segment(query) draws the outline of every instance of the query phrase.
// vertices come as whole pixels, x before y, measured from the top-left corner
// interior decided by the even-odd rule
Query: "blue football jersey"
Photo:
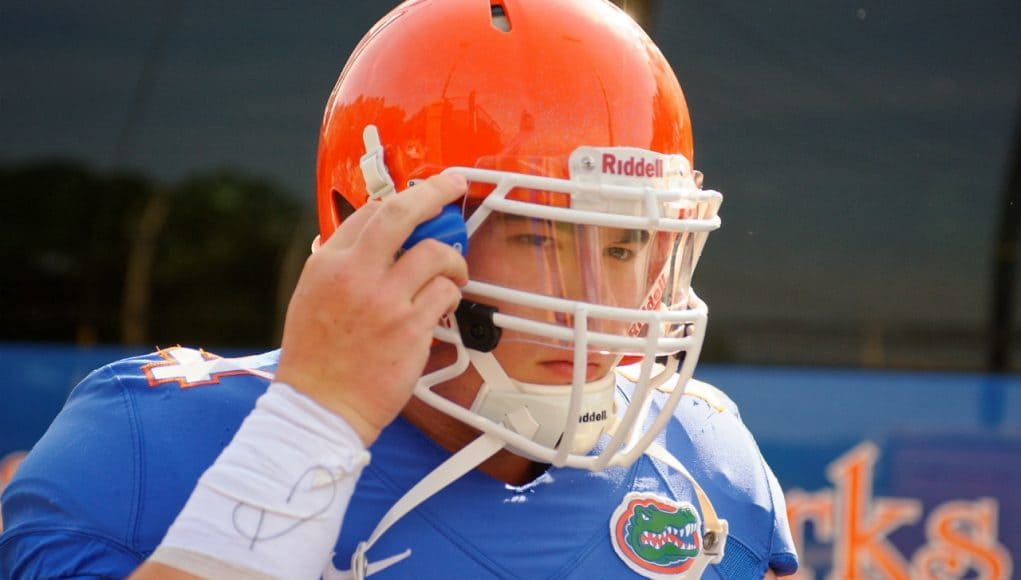
[[[227,360],[193,349],[175,348],[109,365],[91,373],[71,394],[63,410],[26,459],[2,497],[5,530],[0,539],[0,577],[126,577],[151,554],[186,501],[198,479],[228,443],[267,386],[278,357],[278,352]],[[600,472],[554,467],[526,486],[509,486],[478,471],[470,472],[424,502],[390,528],[368,552],[369,561],[381,560],[410,548],[412,555],[372,577],[385,578],[469,577],[474,578],[615,578],[635,576],[638,569],[658,571],[683,570],[686,555],[699,548],[699,504],[687,479],[645,455],[628,468],[613,468]],[[730,527],[723,561],[706,569],[705,578],[759,578],[769,566],[782,575],[796,571],[797,561],[779,486],[732,402],[718,389],[693,381],[659,442],[688,468]],[[384,431],[371,448],[372,461],[363,471],[345,517],[332,565],[347,570],[356,545],[369,537],[383,515],[406,491],[451,455],[400,417]],[[618,379],[622,401],[626,399],[630,382],[624,377]],[[625,546],[640,539],[645,544],[636,552]]]

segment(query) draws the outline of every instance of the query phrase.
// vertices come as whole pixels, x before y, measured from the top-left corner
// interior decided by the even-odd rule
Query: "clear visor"
[[[647,354],[648,335],[654,326],[657,339],[683,338],[692,318],[684,314],[695,306],[689,302],[691,276],[706,235],[714,228],[702,223],[714,219],[718,202],[713,196],[664,196],[651,198],[654,204],[640,196],[668,190],[664,179],[640,179],[626,188],[614,183],[617,198],[596,192],[598,185],[547,177],[563,173],[534,160],[512,164],[517,171],[509,172],[505,161],[468,177],[472,182],[465,214],[476,214],[470,233],[467,258],[471,283],[465,290],[465,298],[498,308],[502,320],[512,319],[516,324],[502,324],[502,341],[525,341],[572,350],[580,325],[588,336],[589,351],[622,355]],[[642,212],[655,204],[661,223],[654,223]],[[679,346],[656,354],[667,354],[681,350]],[[547,175],[531,177],[527,174],[542,173]]]

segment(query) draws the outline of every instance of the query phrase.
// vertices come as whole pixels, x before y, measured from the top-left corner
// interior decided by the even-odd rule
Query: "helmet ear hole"
[[[338,226],[355,212],[356,208],[342,195],[335,188],[331,193],[334,222],[335,226]]]

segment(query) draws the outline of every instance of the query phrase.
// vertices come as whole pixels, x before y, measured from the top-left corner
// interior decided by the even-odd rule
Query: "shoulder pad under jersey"
[[[708,383],[692,378],[687,383],[684,396],[699,398],[719,412],[729,412],[740,417],[739,410],[735,402],[720,389]],[[619,384],[622,379],[632,386],[638,381],[641,365],[637,363],[632,365],[617,367],[616,372]],[[677,388],[679,380],[679,374],[675,373],[657,387],[658,391],[668,394],[673,392]],[[657,363],[652,372],[653,376],[662,371],[665,367]]]

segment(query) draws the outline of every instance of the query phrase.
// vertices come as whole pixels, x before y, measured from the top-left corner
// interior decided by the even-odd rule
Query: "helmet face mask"
[[[707,232],[718,227],[719,193],[697,190],[683,157],[666,158],[659,154],[627,148],[628,158],[646,166],[671,166],[662,176],[641,177],[609,175],[588,163],[576,162],[583,176],[574,171],[568,179],[486,170],[454,169],[476,183],[489,181],[491,188],[470,187],[470,192],[486,191],[486,195],[468,220],[470,284],[465,288],[465,297],[485,303],[495,301],[514,306],[501,308],[501,315],[520,320],[501,340],[532,340],[555,347],[574,349],[577,313],[583,308],[589,347],[596,352],[645,356],[650,323],[660,325],[661,338],[656,357],[676,353],[682,346],[666,339],[683,339],[687,318],[691,273]],[[582,147],[571,157],[613,156],[620,149]],[[531,339],[523,337],[522,326],[533,330]],[[545,329],[547,341],[539,338]]]
[[[357,209],[373,197],[365,184],[381,182],[371,167],[380,165],[398,192],[417,180],[442,172],[461,172],[470,183],[463,207],[468,231],[469,284],[463,289],[465,299],[494,309],[487,320],[501,332],[493,353],[466,348],[454,316],[436,328],[436,338],[455,347],[458,360],[421,378],[415,394],[431,406],[472,426],[502,438],[513,451],[539,461],[592,469],[635,461],[665,424],[695,366],[705,330],[706,307],[690,289],[691,276],[708,233],[719,226],[720,193],[700,189],[692,169],[690,124],[680,87],[662,55],[637,25],[608,2],[500,2],[508,32],[494,25],[491,3],[484,0],[438,0],[402,4],[368,34],[347,64],[328,104],[321,135],[317,177],[321,235],[326,238],[340,225],[344,204]],[[484,381],[472,406],[460,406],[438,394],[434,387],[462,374],[471,364]],[[616,403],[612,368],[625,356],[643,358],[629,406]],[[680,364],[678,384],[651,426],[644,424],[655,387],[670,378]],[[369,128],[379,134],[379,151],[370,167],[362,134]],[[665,355],[674,359],[664,368],[654,362]]]

